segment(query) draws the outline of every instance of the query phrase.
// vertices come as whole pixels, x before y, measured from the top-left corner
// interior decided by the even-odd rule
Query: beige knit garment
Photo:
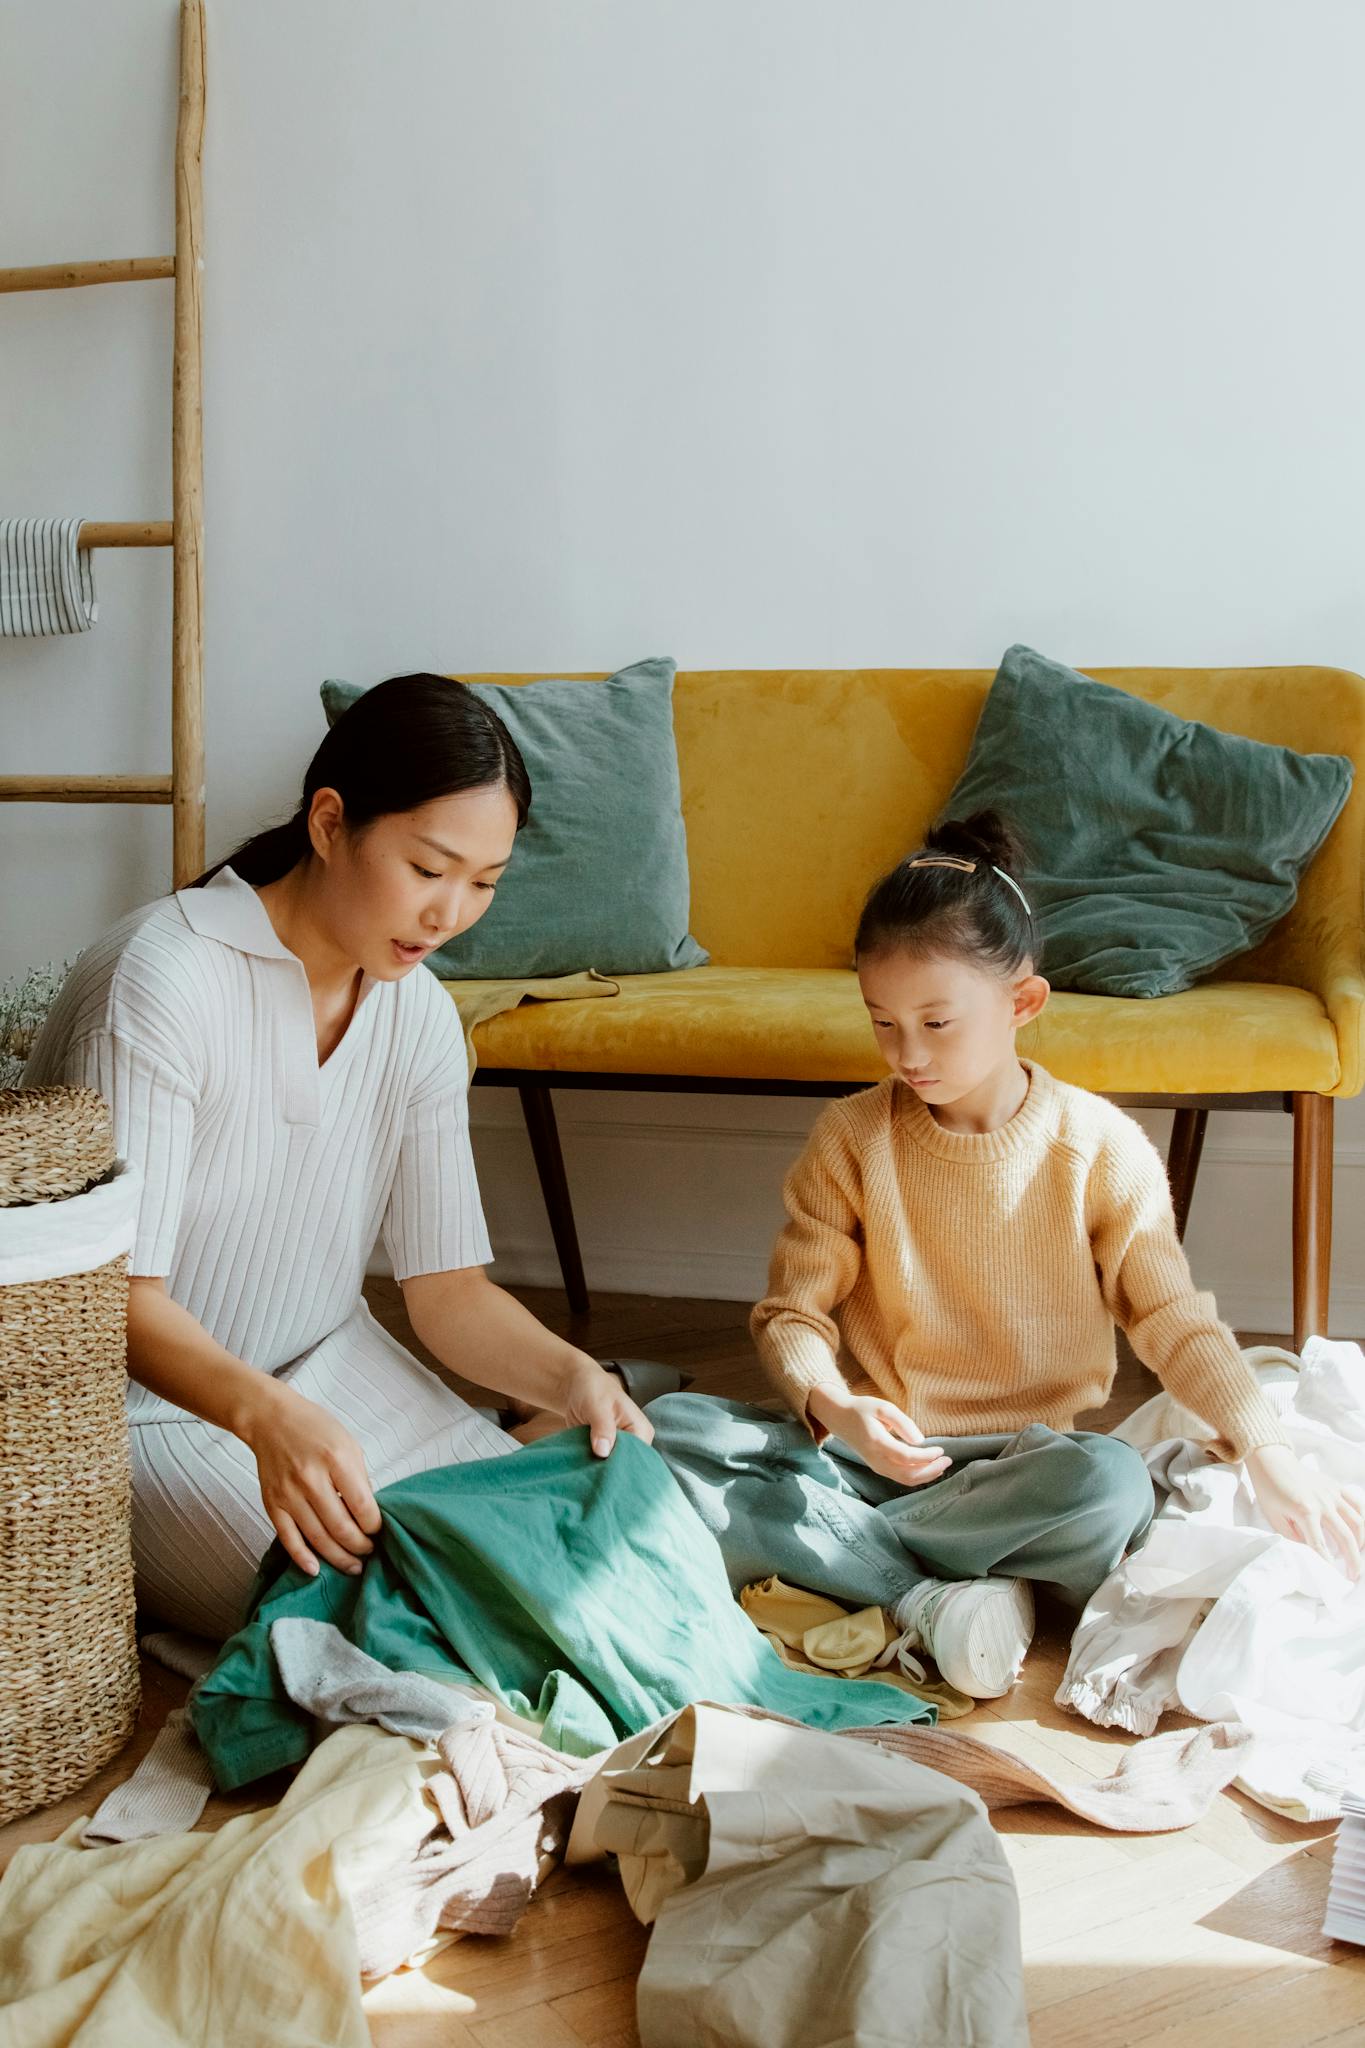
[[[784,1185],[788,1220],[774,1249],[767,1294],[750,1322],[765,1370],[801,1417],[812,1388],[840,1378],[896,1402],[931,1436],[1012,1431],[1034,1421],[1067,1432],[1079,1413],[1104,1404],[1115,1373],[1115,1322],[1166,1387],[1219,1434],[1210,1448],[1225,1459],[1286,1438],[1209,1294],[1197,1291],[1176,1232],[1164,1163],[1139,1126],[1117,1107],[1026,1062],[1029,1090],[1017,1114],[997,1131],[965,1135],[945,1130],[911,1089],[895,1078],[827,1107]]]

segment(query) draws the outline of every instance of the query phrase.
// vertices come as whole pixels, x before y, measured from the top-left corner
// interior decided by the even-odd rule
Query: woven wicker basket
[[[86,1783],[131,1738],[139,1707],[130,1524],[130,1486],[126,1402],[127,1251],[77,1272],[65,1269],[85,1246],[132,1242],[128,1186],[117,1186],[108,1108],[97,1094],[83,1088],[0,1091],[0,1278],[36,1263],[23,1249],[40,1232],[51,1274],[0,1285],[0,1822],[54,1801]]]

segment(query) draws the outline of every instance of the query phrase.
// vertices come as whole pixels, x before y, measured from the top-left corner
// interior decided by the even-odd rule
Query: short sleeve
[[[406,1105],[395,1176],[383,1224],[383,1239],[399,1282],[418,1275],[488,1264],[492,1258],[473,1159],[468,1120],[468,1068],[458,1014],[453,1003],[438,989],[440,1010],[428,1011],[420,1076]]]
[[[110,1104],[116,1153],[140,1165],[143,1185],[135,1242],[129,1269],[131,1276],[168,1277],[172,1269],[193,1148],[196,1097],[183,1076],[107,1029],[85,1036],[68,1047],[60,1063],[59,1081],[94,1088]]]

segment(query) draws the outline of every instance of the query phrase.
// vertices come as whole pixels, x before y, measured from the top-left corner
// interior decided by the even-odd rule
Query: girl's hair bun
[[[930,827],[925,836],[924,850],[981,861],[1015,875],[1026,859],[1023,844],[1015,828],[995,809],[982,809],[963,819],[944,819]]]
[[[1019,834],[999,812],[987,808],[962,819],[941,820],[929,829],[924,843],[874,886],[865,903],[855,939],[855,959],[901,950],[920,956],[948,955],[1007,976],[1039,963],[1042,945],[1020,881],[1027,855]]]

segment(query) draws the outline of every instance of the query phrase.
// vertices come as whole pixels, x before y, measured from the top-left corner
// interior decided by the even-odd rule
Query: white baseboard
[[[658,1246],[637,1249],[583,1246],[586,1277],[590,1291],[752,1303],[762,1297],[766,1284],[766,1254],[674,1251]],[[1292,1321],[1292,1299],[1288,1288],[1270,1288],[1230,1278],[1220,1284],[1217,1274],[1202,1269],[1197,1276],[1200,1285],[1215,1293],[1222,1318],[1240,1330],[1289,1332]],[[494,1276],[500,1283],[533,1287],[558,1287],[562,1283],[557,1260],[550,1245],[497,1243]],[[1330,1331],[1350,1337],[1365,1332],[1365,1286],[1355,1283],[1332,1286]]]
[[[766,1288],[767,1253],[748,1250],[692,1250],[651,1245],[636,1246],[581,1245],[589,1288],[607,1292],[743,1302],[757,1302]],[[495,1243],[495,1278],[527,1287],[560,1285],[559,1263],[549,1243]]]
[[[625,1095],[563,1090],[556,1105],[589,1288],[605,1291],[753,1302],[763,1294],[772,1238],[781,1220],[779,1185],[823,1103],[800,1098]],[[1256,1114],[1213,1118],[1196,1191],[1190,1245],[1197,1281],[1216,1294],[1223,1317],[1242,1329],[1286,1330],[1291,1322],[1289,1263],[1291,1133],[1288,1119]],[[472,1123],[499,1279],[523,1285],[558,1286],[560,1276],[516,1098],[489,1089],[473,1096]],[[1365,1205],[1365,1121],[1354,1103],[1343,1107],[1336,1150],[1336,1233],[1331,1327],[1350,1333],[1365,1329],[1365,1238],[1349,1223]],[[1156,1112],[1139,1119],[1160,1142],[1166,1118]]]
[[[733,1145],[784,1152],[794,1159],[804,1135],[828,1098],[626,1094],[564,1089],[555,1094],[555,1112],[566,1149],[584,1144],[619,1143],[715,1148]],[[1285,1167],[1292,1157],[1292,1119],[1273,1112],[1219,1112],[1212,1114],[1200,1167],[1222,1164]],[[1340,1104],[1333,1152],[1337,1170],[1365,1167],[1365,1097]],[[524,1131],[524,1124],[513,1090],[477,1090],[471,1097],[471,1123],[474,1131]],[[1129,1112],[1163,1145],[1170,1111]]]

